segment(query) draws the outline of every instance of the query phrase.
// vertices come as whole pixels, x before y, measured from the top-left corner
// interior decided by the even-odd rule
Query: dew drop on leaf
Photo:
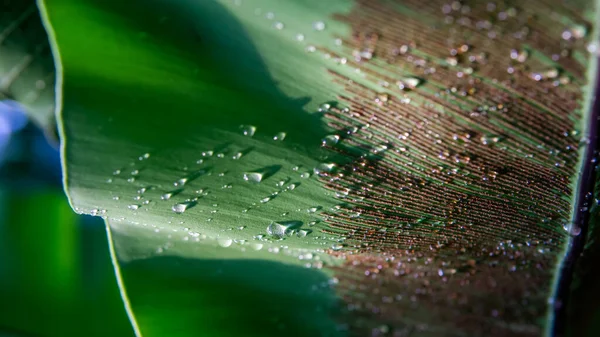
[[[233,241],[232,239],[219,239],[218,242],[219,246],[224,247],[230,247],[232,245]]]
[[[331,247],[332,250],[337,251],[341,250],[343,247],[343,245],[341,244],[333,244]]]
[[[189,208],[195,204],[195,202],[191,201],[185,201],[187,202],[178,203],[172,206],[172,209],[174,213],[180,214],[184,212]]]
[[[286,135],[286,133],[284,132],[280,132],[276,134],[273,138],[273,140],[278,141],[283,141],[285,139]]]
[[[317,21],[313,23],[313,29],[317,31],[323,31],[326,27],[324,22],[322,21]]]
[[[257,183],[260,183],[263,177],[263,174],[258,172],[246,172],[248,173],[244,173],[243,178],[246,181]]]
[[[255,126],[249,125],[241,125],[240,128],[243,134],[243,135],[252,137],[255,133],[257,128]]]
[[[338,143],[340,138],[338,135],[329,135],[324,138],[323,137],[322,144],[324,146],[332,146]]]
[[[173,185],[176,186],[184,186],[188,180],[188,178],[184,178],[186,177],[182,178],[175,182],[174,183]]]
[[[272,222],[272,223],[268,225],[266,230],[267,234],[276,238],[279,239],[284,238],[287,227],[283,226],[283,225],[276,222]]]

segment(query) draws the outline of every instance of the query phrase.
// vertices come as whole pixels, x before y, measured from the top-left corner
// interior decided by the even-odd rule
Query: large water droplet
[[[287,228],[287,227],[275,222],[272,222],[272,223],[268,225],[266,230],[267,234],[276,238],[279,239],[283,238],[285,236],[285,232]]]
[[[272,236],[278,239],[282,239],[285,236],[294,234],[296,230],[302,226],[302,222],[298,221],[280,221],[276,222],[272,222],[266,229],[268,235]]]

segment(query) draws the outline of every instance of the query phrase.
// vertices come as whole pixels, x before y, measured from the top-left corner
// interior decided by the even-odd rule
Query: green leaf
[[[585,85],[597,69],[588,44],[598,39],[595,14],[584,1],[566,4],[532,1],[519,8],[507,4],[344,1],[153,1],[47,0],[40,2],[61,74],[59,104],[66,190],[78,212],[102,215],[110,226],[129,311],[138,334],[146,336],[242,335],[325,335],[370,333],[376,335],[539,335],[545,326],[555,269],[576,227],[570,224],[577,206],[578,175],[592,87]]]
[[[73,336],[107,336],[124,337],[133,335],[121,303],[106,243],[106,236],[101,225],[94,221],[85,223],[82,218],[73,213],[62,191],[54,189],[19,190],[3,187],[0,191],[0,299],[0,336],[68,337]]]
[[[16,100],[24,106],[30,118],[52,138],[57,138],[54,101],[55,77],[54,66],[47,35],[41,22],[34,0],[5,0],[0,5],[0,100],[9,99]]]

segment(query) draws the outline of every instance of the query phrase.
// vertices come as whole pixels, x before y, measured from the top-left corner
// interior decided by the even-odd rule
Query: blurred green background
[[[109,254],[103,222],[100,218],[76,215],[69,205],[63,190],[58,146],[49,142],[41,131],[23,115],[22,109],[15,103],[1,100],[0,105],[0,336],[38,336],[42,337],[95,336],[134,336],[121,300]]]

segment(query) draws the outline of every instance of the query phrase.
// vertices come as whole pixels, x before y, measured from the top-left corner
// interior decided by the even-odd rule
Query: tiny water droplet
[[[305,179],[310,177],[310,173],[309,172],[305,172],[301,174],[300,177]]]
[[[243,134],[243,135],[252,137],[255,133],[257,128],[255,126],[249,125],[241,125],[240,128]]]
[[[243,154],[242,152],[239,152],[235,153],[232,157],[232,159],[237,160],[241,158]]]
[[[180,214],[184,212],[190,207],[194,205],[195,203],[191,201],[187,202],[178,203],[172,206],[172,209],[174,213]]]
[[[188,180],[189,179],[185,177],[180,179],[173,183],[175,184],[172,185],[177,186],[184,186]]]
[[[114,171],[113,174],[113,175],[117,175],[121,174],[121,170],[118,169]]]
[[[299,237],[305,237],[313,231],[306,229],[301,229],[295,234]]]
[[[105,181],[108,183],[112,183],[113,181],[114,180],[110,178]]]
[[[304,34],[299,33],[299,35],[298,33],[295,37],[296,41],[300,41],[298,42],[304,41],[305,37]]]
[[[169,200],[174,194],[171,192],[167,192],[169,193],[163,193],[165,194],[161,195],[161,200]]]
[[[280,132],[276,134],[273,138],[273,140],[278,141],[283,141],[285,139],[286,135],[286,133],[284,132]]]
[[[335,145],[339,142],[340,138],[339,135],[329,135],[324,138],[323,137],[322,144],[324,146],[331,146]]]
[[[131,183],[135,182],[136,178],[135,180],[135,177],[131,177],[127,179],[127,182]]]
[[[202,151],[202,156],[205,157],[209,157],[213,156],[214,152],[212,151],[204,151],[203,153]]]
[[[337,166],[333,163],[321,163],[318,165],[313,170],[315,174],[320,174],[332,172],[335,168]]]
[[[333,244],[331,247],[332,250],[337,251],[341,250],[343,247],[343,245],[341,244]]]
[[[133,170],[131,173],[132,177],[133,176],[139,175],[139,170],[135,169],[137,170]]]
[[[313,28],[317,31],[323,31],[326,27],[325,28],[325,23],[322,21],[317,21],[313,23]]]
[[[407,77],[402,79],[402,80],[397,82],[398,87],[402,90],[413,89],[420,85],[422,81],[418,78],[414,77]]]
[[[140,205],[134,204],[130,204],[132,205],[128,205],[128,208],[132,210],[136,210],[140,208]]]
[[[297,184],[293,183],[289,185],[288,185],[286,189],[290,191],[295,189],[297,186]]]
[[[275,22],[273,26],[274,26],[274,28],[278,30],[282,30],[284,28],[284,24],[281,22]]]
[[[261,203],[266,203],[270,201],[271,199],[271,197],[266,197],[260,200]]]
[[[111,199],[115,200],[119,200],[121,198],[119,196],[115,196]]]

